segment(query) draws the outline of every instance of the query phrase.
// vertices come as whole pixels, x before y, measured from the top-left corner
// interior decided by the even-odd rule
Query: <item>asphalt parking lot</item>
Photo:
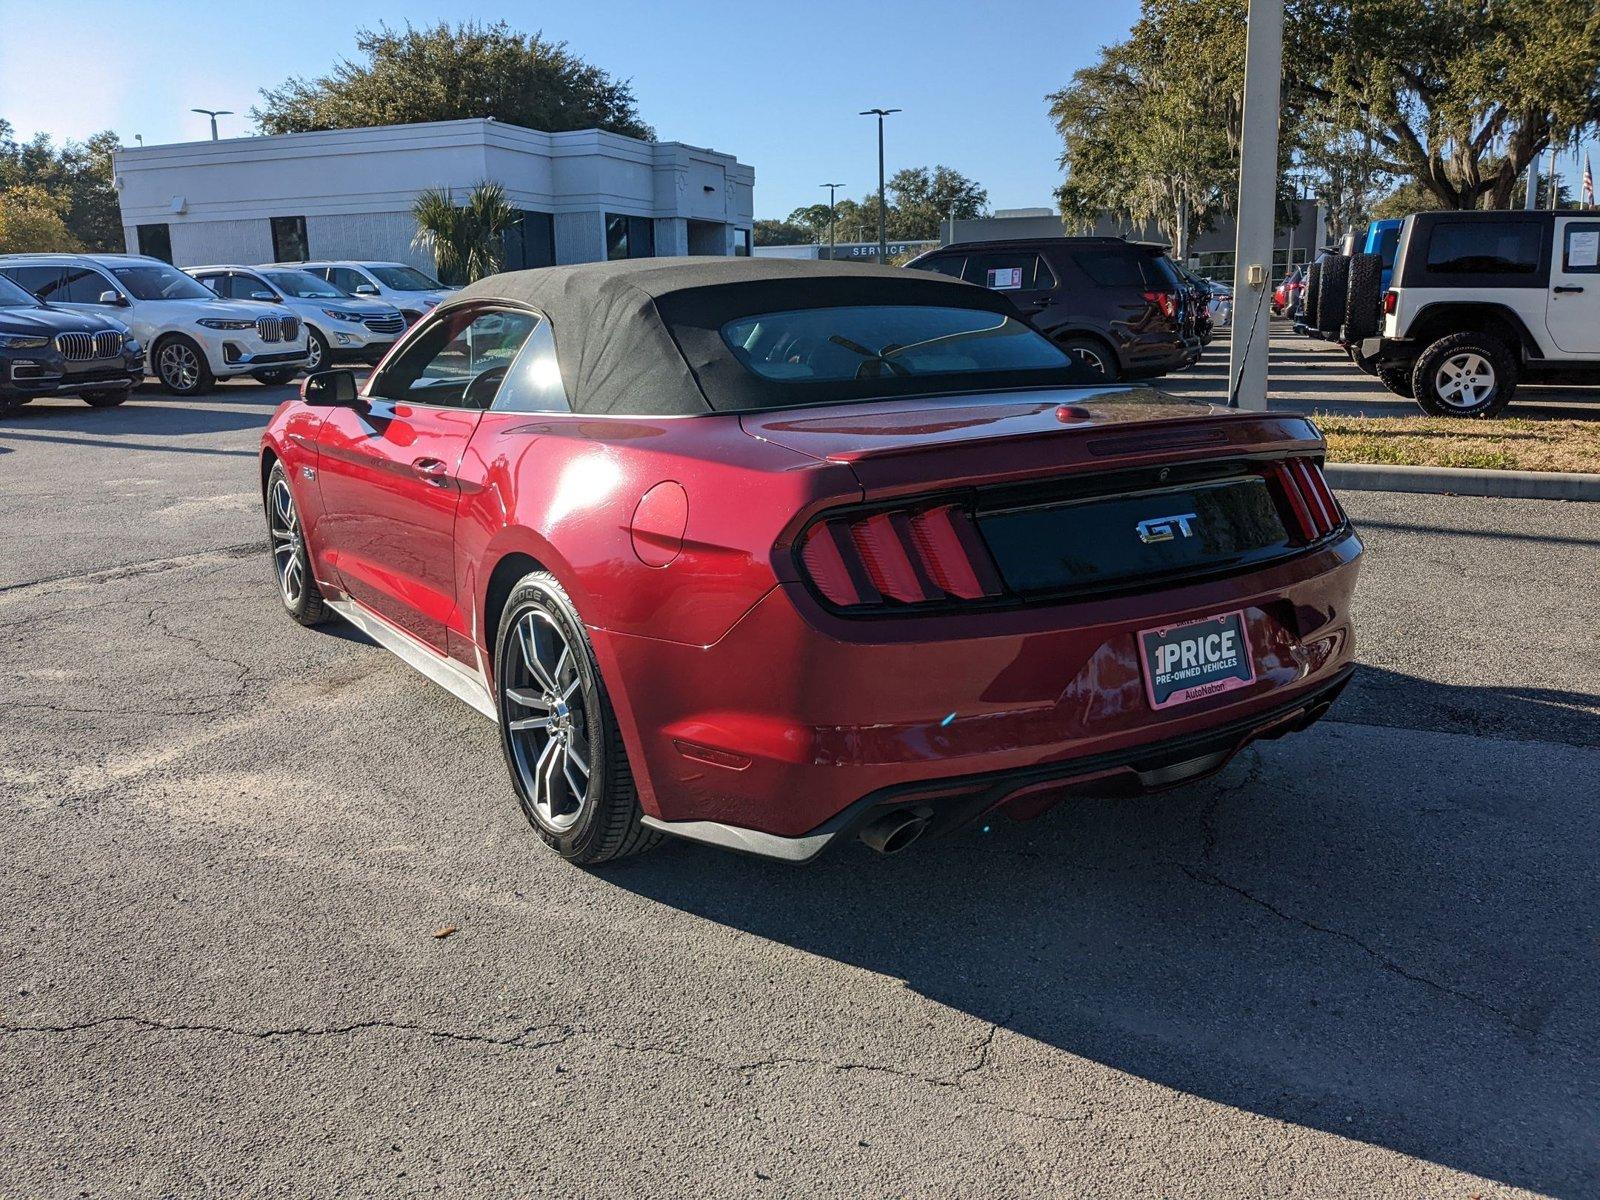
[[[118,410],[53,400],[0,419],[0,1196],[977,1196],[1600,1196],[1600,640],[1600,506],[1352,493],[1345,498],[1369,545],[1358,610],[1362,668],[1330,718],[1305,735],[1249,750],[1216,780],[1136,802],[1081,802],[1024,825],[1001,820],[886,861],[855,845],[801,871],[681,843],[595,874],[568,868],[533,839],[511,797],[491,725],[348,628],[300,629],[282,615],[267,571],[256,491],[256,434],[284,390],[237,383],[188,403],[150,391]]]

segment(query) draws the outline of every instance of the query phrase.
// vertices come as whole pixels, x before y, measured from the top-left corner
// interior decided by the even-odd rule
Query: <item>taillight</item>
[[[1394,315],[1397,310],[1398,298],[1398,294],[1395,290],[1390,290],[1385,293],[1383,304],[1383,310],[1386,315]]]
[[[814,586],[830,603],[843,608],[983,599],[1004,593],[990,556],[966,511],[952,504],[929,507],[886,511],[821,520],[807,530],[800,547],[801,564]]]
[[[1346,519],[1319,466],[1309,458],[1294,458],[1273,464],[1270,470],[1277,483],[1282,500],[1293,519],[1295,527],[1290,533],[1297,533],[1300,541],[1311,542],[1320,539],[1343,525]]]
[[[1142,294],[1146,301],[1157,306],[1165,317],[1170,319],[1177,315],[1179,304],[1179,296],[1175,293],[1156,291],[1148,291]]]

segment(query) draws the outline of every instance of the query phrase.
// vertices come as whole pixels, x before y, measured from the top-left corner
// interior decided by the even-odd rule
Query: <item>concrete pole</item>
[[[1249,0],[1246,68],[1235,254],[1234,315],[1229,371],[1229,405],[1258,410],[1266,408],[1267,395],[1271,281],[1275,229],[1278,165],[1278,135],[1282,62],[1283,0]]]
[[[1549,150],[1549,162],[1547,188],[1548,209],[1554,211],[1558,205],[1557,148],[1553,138]]]
[[[1539,175],[1539,166],[1538,155],[1534,154],[1530,160],[1527,171],[1527,185],[1525,199],[1525,210],[1533,210],[1537,209],[1537,191]]]

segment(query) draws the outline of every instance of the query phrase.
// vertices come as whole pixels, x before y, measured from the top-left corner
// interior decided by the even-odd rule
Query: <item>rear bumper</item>
[[[1280,714],[1305,710],[1345,675],[1354,655],[1349,612],[1362,547],[1353,533],[1250,574],[1131,596],[977,614],[870,620],[830,617],[797,585],[778,586],[715,645],[700,647],[593,631],[648,815],[671,832],[697,835],[677,822],[703,822],[744,831],[756,840],[810,838],[871,799],[904,789],[959,791],[978,780],[990,807],[1012,797],[989,793],[988,779],[1068,780],[1148,770],[1164,746],[1240,728],[1245,734],[1213,768]],[[1257,678],[1250,686],[1157,712],[1146,701],[1136,642],[1138,630],[1237,609],[1245,611]]]
[[[1202,779],[1222,769],[1242,749],[1254,741],[1274,739],[1309,728],[1326,713],[1351,679],[1355,668],[1349,664],[1325,682],[1266,711],[1202,732],[1125,750],[1030,768],[888,787],[863,797],[823,824],[799,837],[783,837],[713,822],[670,822],[646,816],[645,824],[669,834],[799,864],[809,862],[833,844],[849,838],[884,814],[909,808],[926,815],[929,836],[952,832],[997,809],[1016,819],[1027,819],[1077,794],[1133,794],[1157,791]]]

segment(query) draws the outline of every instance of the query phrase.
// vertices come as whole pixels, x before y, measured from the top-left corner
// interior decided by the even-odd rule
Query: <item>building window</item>
[[[738,256],[751,256],[751,230],[735,228],[731,231],[733,235],[733,255]]]
[[[301,262],[310,258],[307,235],[305,216],[285,216],[270,218],[274,262]]]
[[[655,253],[653,220],[646,217],[606,214],[606,244],[608,260],[632,258],[652,257]]]
[[[556,265],[552,214],[534,211],[523,211],[504,234],[504,270],[516,270],[545,267]]]
[[[154,257],[166,262],[172,262],[170,226],[164,223],[157,224],[142,224],[135,227],[139,254]]]

